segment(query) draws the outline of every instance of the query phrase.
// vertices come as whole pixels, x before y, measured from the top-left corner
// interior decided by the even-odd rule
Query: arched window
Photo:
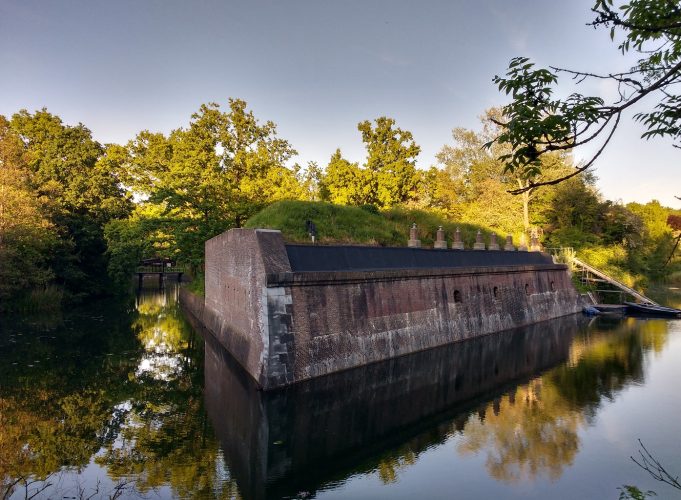
[[[529,284],[525,284],[525,291],[526,295],[529,295],[530,293],[530,286]]]
[[[493,289],[493,294],[494,298],[498,298],[498,287],[495,286]]]
[[[455,303],[459,303],[463,301],[462,300],[461,294],[459,290],[455,290],[454,293],[454,301]]]

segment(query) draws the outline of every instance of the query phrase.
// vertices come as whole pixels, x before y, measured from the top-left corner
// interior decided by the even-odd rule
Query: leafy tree
[[[411,132],[396,128],[394,118],[380,117],[374,120],[374,126],[368,121],[359,122],[358,127],[367,150],[366,170],[373,175],[372,184],[376,185],[376,190],[367,202],[384,207],[389,207],[405,202],[414,196],[418,185],[419,177],[415,166],[416,158],[420,152],[420,148],[414,141]]]
[[[415,161],[421,149],[415,144],[411,133],[394,127],[395,122],[392,118],[381,117],[374,120],[374,125],[368,121],[359,122],[358,127],[367,150],[367,163],[362,167],[345,159],[339,149],[332,155],[321,182],[323,199],[338,204],[362,206],[370,205],[382,208],[389,208],[415,199],[418,195],[417,190],[422,177],[421,173],[416,170]]]
[[[354,205],[358,206],[372,203],[375,199],[375,194],[377,190],[376,183],[376,178],[368,171],[359,167],[358,163],[351,163],[343,157],[340,149],[337,149],[331,157],[324,176],[324,184],[328,192],[328,198],[332,203],[346,205]]]
[[[125,217],[130,209],[130,202],[121,188],[117,171],[111,169],[112,165],[106,155],[107,149],[92,139],[90,131],[81,124],[74,126],[64,125],[60,118],[43,109],[32,114],[24,110],[13,116],[9,125],[21,139],[26,160],[30,186],[40,200],[44,200],[41,210],[47,219],[55,228],[59,237],[59,244],[52,250],[50,263],[58,281],[74,294],[101,293],[106,285],[104,280],[106,265],[103,226],[111,219]]]
[[[172,230],[172,242],[180,258],[197,270],[202,266],[204,241],[232,227],[240,227],[246,219],[272,201],[304,198],[306,194],[299,178],[299,168],[289,169],[284,165],[296,153],[289,143],[277,136],[275,124],[270,121],[260,123],[242,100],[230,98],[228,111],[221,111],[219,105],[212,103],[204,105],[193,115],[188,127],[175,130],[168,136],[143,131],[129,143],[125,152],[117,151],[119,163],[123,166],[123,182],[147,206],[155,206],[161,220],[158,222]]]
[[[536,205],[540,207],[546,206],[547,199],[552,193],[541,192],[531,187],[523,192],[519,200],[507,192],[516,189],[529,186],[529,182],[535,181],[543,175],[549,175],[570,169],[571,159],[566,154],[557,154],[547,155],[542,159],[543,173],[539,172],[529,179],[510,171],[504,171],[503,165],[497,158],[508,148],[504,145],[492,141],[500,132],[498,122],[501,116],[501,110],[492,108],[481,118],[482,128],[479,132],[462,128],[454,128],[452,133],[454,145],[445,145],[437,155],[437,160],[449,177],[458,195],[458,200],[462,205],[462,218],[470,222],[477,222],[510,233],[516,233],[521,227],[527,235],[532,225],[538,225],[543,222],[539,216],[539,209],[531,216],[530,208]]]
[[[163,208],[157,205],[149,204],[142,204],[137,206],[129,218],[124,220],[113,220],[105,226],[104,232],[107,243],[108,269],[109,274],[121,290],[129,284],[131,275],[137,265],[142,258],[155,257],[177,259],[179,251],[175,236],[177,221],[163,215]]]
[[[612,40],[617,35],[622,36],[618,48],[623,55],[632,52],[641,57],[629,71],[594,73],[555,67],[537,69],[527,57],[515,57],[510,63],[505,77],[496,76],[494,80],[499,89],[512,97],[512,102],[503,108],[506,120],[499,122],[504,130],[494,141],[510,148],[499,157],[504,161],[506,171],[513,172],[528,180],[528,184],[515,190],[516,193],[527,191],[537,186],[559,183],[586,170],[592,166],[610,141],[620,122],[623,113],[637,103],[650,102],[652,106],[634,115],[646,128],[642,138],[670,137],[678,148],[681,137],[681,99],[676,86],[681,82],[681,12],[678,2],[667,0],[635,0],[614,4],[613,0],[596,0],[592,11],[596,14],[591,26],[609,28]],[[548,154],[570,150],[599,141],[601,145],[590,159],[568,173],[537,180],[533,179],[543,168],[542,158]],[[578,84],[586,80],[605,80],[617,83],[619,94],[615,102],[607,103],[602,97],[585,95],[575,92],[563,99],[553,97],[560,73],[573,78]]]
[[[324,169],[318,166],[318,162],[310,161],[303,173],[301,182],[303,194],[302,198],[307,201],[329,201],[330,197],[329,189],[326,182]]]
[[[602,206],[599,195],[594,187],[586,184],[579,178],[573,178],[556,187],[555,194],[545,213],[550,246],[558,247],[565,246],[579,248],[589,243],[594,244],[598,242],[598,235],[602,228],[601,224]]]
[[[416,206],[420,208],[424,208],[451,219],[461,219],[462,213],[462,207],[460,197],[463,187],[459,179],[454,178],[444,169],[438,168],[433,166],[421,174],[422,176],[417,193]]]
[[[637,203],[629,203],[626,208],[642,221],[642,227],[640,243],[631,257],[632,263],[645,272],[659,278],[678,269],[678,262],[670,259],[674,245],[674,236],[673,229],[667,223],[670,214],[679,213],[661,205],[656,199],[644,205]],[[672,266],[667,267],[671,262]]]
[[[31,188],[30,173],[27,166],[25,152],[20,138],[10,127],[8,120],[0,115],[0,309],[4,302],[20,293],[45,285],[52,279],[53,274],[47,263],[47,254],[57,241],[54,227],[42,214],[44,200],[39,199]]]

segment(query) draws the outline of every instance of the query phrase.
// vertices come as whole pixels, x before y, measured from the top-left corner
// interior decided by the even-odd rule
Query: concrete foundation
[[[206,246],[206,288],[204,305],[194,304],[199,319],[263,389],[270,389],[359,366],[463,340],[559,317],[579,311],[578,300],[565,265],[556,265],[545,254],[491,251],[461,251],[356,247],[339,248],[286,246],[279,231],[234,229],[207,241]]]

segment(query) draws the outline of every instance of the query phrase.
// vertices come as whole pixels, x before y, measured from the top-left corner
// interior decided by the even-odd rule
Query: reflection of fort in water
[[[454,431],[463,429],[472,411],[485,412],[488,405],[491,412],[498,415],[500,407],[512,405],[519,391],[527,398],[529,386],[518,391],[518,386],[542,371],[568,360],[574,336],[586,324],[581,316],[570,316],[519,330],[486,336],[316,379],[273,392],[258,391],[251,379],[210,335],[206,335],[205,377],[207,381],[205,394],[207,410],[241,491],[246,498],[276,497],[317,490],[330,480],[341,480],[355,473],[378,469],[384,480],[390,481],[391,471],[382,472],[381,468],[397,466],[412,455],[443,441]],[[386,451],[393,450],[409,442],[403,457],[385,457]]]

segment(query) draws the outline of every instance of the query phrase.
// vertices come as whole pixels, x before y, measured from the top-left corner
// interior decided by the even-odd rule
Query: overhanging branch
[[[621,113],[616,114],[616,120],[611,131],[601,147],[588,163],[582,166],[577,168],[574,172],[556,179],[534,183],[530,181],[527,186],[520,189],[507,191],[511,194],[517,195],[540,186],[554,185],[569,179],[578,175],[591,167],[596,160],[602,153],[607,145],[613,137],[614,133],[618,126],[621,117]]]

